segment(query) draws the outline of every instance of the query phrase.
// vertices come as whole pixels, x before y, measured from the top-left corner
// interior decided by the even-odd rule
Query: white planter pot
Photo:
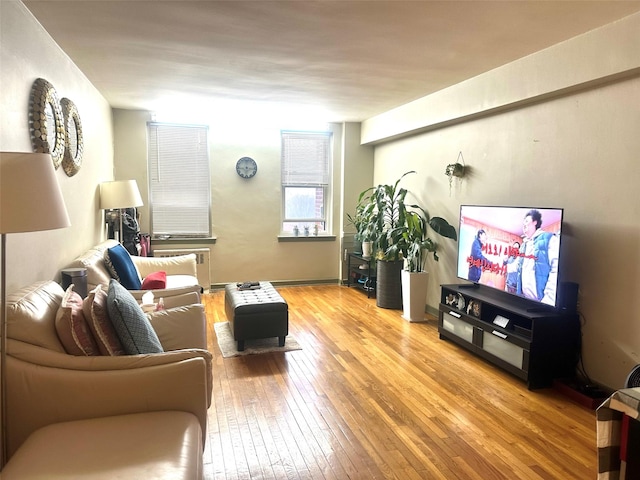
[[[403,309],[403,318],[411,322],[421,322],[425,321],[425,315],[427,291],[429,276],[429,272],[409,272],[402,269],[402,287]]]
[[[366,258],[370,258],[372,254],[372,248],[373,242],[362,242],[362,256]]]

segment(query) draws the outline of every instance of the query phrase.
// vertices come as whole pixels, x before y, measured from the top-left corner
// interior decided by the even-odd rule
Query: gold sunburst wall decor
[[[65,151],[65,129],[61,105],[56,91],[52,84],[41,78],[37,78],[32,86],[29,103],[29,121],[33,150],[37,153],[50,153],[56,170],[60,165]]]
[[[76,174],[80,169],[82,163],[83,149],[83,136],[82,125],[77,107],[72,100],[63,97],[60,101],[64,118],[65,136],[65,144],[64,155],[62,161],[62,166],[66,174],[70,177]]]

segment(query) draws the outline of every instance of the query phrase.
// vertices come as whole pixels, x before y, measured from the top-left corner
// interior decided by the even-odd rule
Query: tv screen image
[[[458,251],[458,278],[499,290],[534,302],[557,307],[560,257],[560,245],[563,215],[563,208],[550,208],[461,205],[460,216]]]

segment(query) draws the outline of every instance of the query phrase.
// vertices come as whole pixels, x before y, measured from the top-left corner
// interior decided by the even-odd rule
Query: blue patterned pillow
[[[141,307],[127,289],[116,280],[112,279],[109,285],[107,299],[107,306],[109,317],[126,353],[132,354],[162,353],[163,349],[157,336]]]
[[[105,262],[107,266],[112,272],[113,276],[128,290],[141,290],[141,280],[138,272],[132,260],[128,251],[120,244],[119,244],[111,248],[108,248],[105,254]]]

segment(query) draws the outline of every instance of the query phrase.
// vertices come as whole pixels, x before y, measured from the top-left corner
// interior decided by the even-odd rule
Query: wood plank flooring
[[[438,339],[436,319],[423,323],[410,323],[401,318],[401,311],[378,308],[362,291],[342,286],[321,285],[278,288],[290,306],[289,330],[303,350],[223,359],[218,348],[212,323],[225,321],[223,290],[205,295],[204,301],[209,324],[209,348],[214,356],[214,384],[204,461],[206,479],[505,479],[596,479],[596,413],[574,403],[552,389],[529,391],[524,383],[450,342]]]

